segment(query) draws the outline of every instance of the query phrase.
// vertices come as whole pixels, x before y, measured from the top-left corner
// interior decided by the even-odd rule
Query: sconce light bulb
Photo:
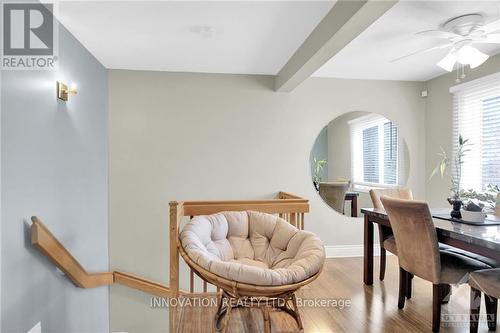
[[[77,94],[76,85],[75,83],[72,83],[70,87],[69,87],[62,82],[58,81],[57,82],[57,98],[64,101],[68,101],[68,99],[69,95],[73,95]]]

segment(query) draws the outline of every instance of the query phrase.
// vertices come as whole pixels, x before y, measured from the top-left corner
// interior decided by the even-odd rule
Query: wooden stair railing
[[[172,294],[170,288],[166,285],[150,280],[128,273],[117,271],[110,272],[92,273],[87,272],[83,267],[55,237],[38,217],[32,216],[31,237],[32,245],[42,253],[62,271],[66,274],[66,275],[77,287],[86,288],[91,288],[116,283],[124,285],[128,287],[140,290],[153,295],[164,297],[170,297]]]
[[[175,201],[170,201],[169,248],[169,262],[170,268],[169,281],[169,287],[173,297],[182,296],[184,292],[180,288],[179,274],[180,270],[179,265],[179,232],[182,221],[200,215],[214,214],[223,211],[238,211],[253,210],[272,214],[276,214],[291,224],[300,229],[304,229],[305,213],[309,213],[309,203],[307,199],[300,197],[296,195],[281,191],[277,195],[276,199],[252,200],[244,200],[188,201],[181,202]],[[176,332],[176,321],[178,320],[175,307],[169,307],[169,332]],[[197,295],[195,288],[195,275],[193,270],[189,269],[189,295]],[[202,279],[203,292],[199,295],[204,295],[208,293],[208,282]],[[216,292],[219,293],[218,287]]]
[[[179,288],[179,265],[178,236],[181,219],[201,215],[210,214],[230,210],[240,211],[247,210],[255,210],[278,215],[299,229],[304,229],[304,214],[310,211],[308,200],[286,192],[279,192],[276,199],[254,200],[208,201],[202,201],[170,202],[169,241],[170,274],[169,279],[169,285],[164,284],[131,274],[119,271],[96,273],[89,273],[82,266],[56,238],[37,216],[32,217],[31,236],[33,246],[46,256],[60,269],[61,269],[76,286],[84,288],[91,288],[116,283],[161,297],[174,297],[191,295],[208,295],[213,293],[207,291],[207,282],[203,280],[203,293],[194,292],[194,275],[191,269],[190,274],[190,281],[189,292]],[[170,318],[169,323],[170,332],[175,332],[175,307],[169,307]]]

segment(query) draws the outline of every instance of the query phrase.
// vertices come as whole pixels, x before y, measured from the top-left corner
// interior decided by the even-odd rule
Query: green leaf
[[[433,170],[429,178],[430,179],[432,178],[438,173],[440,165],[438,164]]]
[[[441,161],[440,166],[440,173],[443,178],[446,168],[447,165],[445,161]]]

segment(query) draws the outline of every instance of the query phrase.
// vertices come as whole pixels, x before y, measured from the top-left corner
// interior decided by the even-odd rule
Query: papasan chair
[[[218,300],[218,309],[214,319],[215,330],[226,332],[232,308],[239,306],[260,307],[263,312],[265,333],[271,333],[271,323],[269,319],[269,308],[278,308],[292,315],[296,321],[300,331],[304,331],[298,310],[295,293],[299,288],[310,283],[317,278],[321,271],[325,257],[324,248],[320,239],[312,233],[298,229],[283,219],[275,215],[252,211],[233,211],[201,216],[197,216],[187,223],[180,234],[180,243],[179,250],[181,255],[194,272],[206,281],[220,288],[222,292]]]

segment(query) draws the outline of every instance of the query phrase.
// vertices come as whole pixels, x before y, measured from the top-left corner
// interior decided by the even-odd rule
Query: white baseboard
[[[338,246],[330,245],[325,247],[326,257],[329,258],[352,257],[363,257],[363,245],[342,245]],[[374,256],[380,256],[380,249],[379,244],[374,244]],[[391,254],[388,252],[386,253],[389,255]]]

